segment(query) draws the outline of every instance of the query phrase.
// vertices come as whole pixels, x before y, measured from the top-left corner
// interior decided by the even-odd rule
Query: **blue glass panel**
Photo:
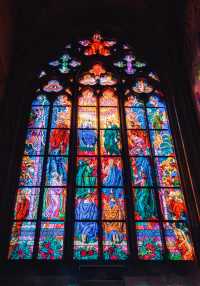
[[[93,188],[78,188],[76,189],[75,204],[75,219],[78,220],[96,220],[98,217],[98,207],[97,190]]]
[[[28,128],[47,128],[48,118],[49,107],[47,106],[33,106],[31,111],[28,124]]]
[[[42,95],[38,95],[40,96],[37,96],[37,98],[33,100],[32,105],[32,106],[41,105],[50,105],[50,103],[46,97],[47,96]]]
[[[75,224],[74,245],[74,259],[79,260],[94,260],[98,259],[98,226],[96,222],[76,222]]]
[[[153,184],[151,169],[151,167],[149,159],[145,157],[136,157],[138,158],[133,157],[129,160],[131,160],[131,172],[132,182],[134,186],[138,186],[143,187],[148,186],[152,186]]]
[[[58,157],[53,156],[48,158],[46,174],[46,185],[51,186],[63,186],[67,185],[67,181],[68,165],[68,158],[66,157],[62,157],[58,156]]]

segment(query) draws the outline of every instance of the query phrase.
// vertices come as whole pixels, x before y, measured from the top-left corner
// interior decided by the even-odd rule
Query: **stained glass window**
[[[91,39],[86,39],[66,45],[63,54],[52,60],[40,71],[38,79],[40,88],[36,90],[30,113],[16,196],[8,257],[12,260],[20,259],[57,260],[73,260],[80,263],[93,261],[116,262],[131,261],[133,257],[143,261],[191,260],[195,259],[182,177],[176,153],[167,104],[167,97],[161,92],[159,76],[143,61],[139,61],[128,44],[111,39],[105,39],[97,32]]]

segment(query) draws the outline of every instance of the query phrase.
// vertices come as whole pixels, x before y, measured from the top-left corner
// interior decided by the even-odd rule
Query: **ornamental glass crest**
[[[27,126],[27,132],[16,197],[8,256],[10,260],[23,259],[58,260],[72,259],[78,262],[101,261],[108,262],[127,261],[131,259],[156,261],[167,260],[194,260],[193,246],[189,229],[188,216],[183,187],[167,110],[167,99],[161,90],[159,76],[143,61],[137,59],[132,48],[126,43],[110,39],[103,39],[100,33],[95,33],[91,39],[85,39],[69,44],[39,72],[38,81]]]

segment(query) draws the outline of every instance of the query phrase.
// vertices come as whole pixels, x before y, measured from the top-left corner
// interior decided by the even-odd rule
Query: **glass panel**
[[[19,180],[19,185],[22,186],[39,186],[41,181],[42,173],[43,158],[42,157],[28,156],[24,156],[22,160],[21,168],[21,172]]]
[[[157,131],[150,131],[150,136],[152,144],[154,150],[154,154],[158,156],[175,156],[173,144],[172,139],[172,137],[169,131],[168,130],[164,131],[159,131],[155,130]]]
[[[186,220],[187,218],[187,211],[186,206],[184,201],[184,197],[182,192],[180,189],[176,189],[170,188],[172,189],[163,189],[159,190],[159,195],[162,213],[163,216],[165,220]]]
[[[125,207],[124,194],[124,190],[121,188],[102,188],[102,219],[105,220],[109,220],[116,221],[125,220],[126,216],[125,215]]]
[[[134,157],[130,159],[131,161],[131,173],[132,181],[133,185],[143,187],[148,186],[152,186],[153,184],[151,169],[151,167],[149,159],[144,157],[140,157],[134,158]]]
[[[96,222],[76,222],[75,225],[74,246],[74,258],[78,260],[96,260],[98,257],[98,226]]]
[[[148,101],[146,105],[148,107],[164,107],[166,106],[163,100],[156,95],[156,94],[157,93],[153,94],[150,96]]]
[[[194,252],[190,235],[188,228],[187,228],[186,224],[178,222],[174,223],[164,223],[165,234],[166,244],[169,252],[168,256],[170,260],[194,260]]]
[[[103,107],[101,108],[100,109],[100,128],[104,129],[108,128],[110,129],[114,129],[119,128],[119,117],[118,108],[112,107]]]
[[[52,219],[60,220],[64,220],[65,216],[66,200],[67,193],[66,189],[62,188],[45,188],[43,202],[43,207],[42,218],[45,219],[51,220]]]
[[[126,230],[126,226],[125,222],[104,222],[103,225],[103,256],[105,260],[126,260],[128,257],[127,235]]]
[[[78,132],[78,146],[77,151],[78,155],[96,155],[97,153],[97,131],[93,129],[79,129]]]
[[[128,129],[145,129],[146,127],[145,114],[144,109],[135,107],[137,108],[131,107],[133,108],[127,108],[126,106],[125,110],[126,116],[126,124]]]
[[[65,106],[56,106],[53,108],[52,119],[52,123],[51,127],[54,128],[70,128],[71,118],[71,107]]]
[[[9,249],[9,253],[8,257],[13,260],[20,259],[31,259],[32,257],[34,241],[36,223],[32,222],[17,222],[13,224],[12,233]]]
[[[104,90],[101,97],[100,98],[100,106],[106,106],[110,107],[111,106],[116,106],[117,108],[118,104],[118,100],[113,89],[109,88]]]
[[[94,107],[79,107],[78,110],[78,128],[86,129],[97,128],[97,119],[96,108]]]
[[[101,155],[120,155],[121,153],[121,141],[120,130],[118,129],[108,129],[104,130],[101,130],[100,133],[101,151]]]
[[[83,90],[81,96],[79,96],[78,103],[78,105],[83,106],[96,106],[97,104],[97,99],[95,95],[94,96],[94,91],[92,89],[88,88]]]
[[[28,129],[27,134],[25,145],[25,149],[24,154],[27,155],[44,155],[45,146],[46,140],[46,130],[34,129]]]
[[[45,106],[33,106],[30,114],[28,124],[28,128],[47,128],[48,118],[49,107]]]
[[[156,172],[157,170],[157,177],[158,185],[162,187],[176,187],[180,186],[180,179],[177,164],[176,159],[171,157],[165,158],[167,157],[160,157],[155,159],[157,167]]]
[[[147,132],[143,131],[133,130],[128,130],[127,133],[128,137],[128,141],[129,155],[150,155],[150,145],[148,136]]]
[[[153,189],[137,188],[133,190],[134,192],[134,200],[135,220],[153,220],[157,219],[157,211],[155,198],[154,191]]]
[[[102,167],[101,172],[101,177],[103,185],[103,186],[110,187],[114,187],[114,186],[118,187],[123,185],[122,166],[122,162],[121,158],[118,158],[106,157],[101,159],[101,163]],[[105,191],[105,188],[104,189]]]
[[[125,102],[125,107],[144,107],[144,105],[143,101],[138,98],[135,96],[128,96],[128,98]]]
[[[54,101],[53,105],[56,106],[71,106],[71,102],[69,101],[67,96],[61,95],[62,96],[58,96],[56,100]]]
[[[82,186],[84,187],[91,186],[91,187],[96,185],[97,183],[97,158],[93,157],[78,157],[77,164],[76,186]]]
[[[35,219],[36,219],[37,215],[38,205],[39,199],[39,195],[40,189],[38,188],[21,188],[17,190],[17,195],[15,209],[14,216],[15,220]]]
[[[167,115],[165,108],[147,108],[147,112],[149,124],[149,128],[152,129],[169,129],[169,127]]]
[[[68,155],[69,151],[69,145],[70,131],[68,130],[60,129],[51,129],[49,143],[49,154],[52,155]]]
[[[37,97],[37,98],[33,100],[32,105],[32,106],[43,105],[50,105],[49,101],[47,100],[46,96],[40,95],[38,96]]]
[[[97,189],[93,188],[78,188],[76,189],[75,204],[75,219],[78,220],[96,220],[98,217],[98,204],[97,193]]]
[[[161,239],[160,232],[159,224],[154,222],[136,222],[136,230],[138,249],[138,253],[139,259],[144,260],[161,260],[163,259],[163,255],[162,253],[163,251]]]
[[[63,253],[63,249],[64,229],[64,223],[60,222],[56,222],[52,223],[53,222],[42,222],[41,227],[40,237],[39,244],[39,249],[38,258],[41,259],[55,260],[56,259],[62,259]]]
[[[46,174],[46,185],[53,186],[63,186],[67,184],[68,170],[68,158],[66,157],[57,157],[53,156],[48,158]]]

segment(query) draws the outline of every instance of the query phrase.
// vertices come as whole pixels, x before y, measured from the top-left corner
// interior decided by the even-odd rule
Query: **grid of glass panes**
[[[9,251],[9,259],[32,259],[35,245],[37,259],[61,259],[63,252],[64,224],[65,208],[66,203],[67,169],[68,156],[71,113],[71,106],[66,96],[59,96],[55,101],[52,108],[45,96],[39,96],[32,102],[32,108],[29,120],[25,146],[24,156],[22,162],[21,170],[15,208],[15,212]],[[46,143],[46,138],[49,138],[49,144]],[[39,233],[39,242],[36,234]],[[51,116],[48,116],[51,109]]]
[[[187,225],[187,212],[184,200],[176,158],[165,104],[156,92],[150,95],[145,95],[147,100],[141,99],[134,95],[130,95],[125,103],[126,124],[127,130],[128,148],[131,172],[134,212],[133,214],[136,227],[136,233],[139,260],[162,260],[165,248],[167,249],[167,258],[171,260],[193,260],[193,251],[189,231]]]
[[[84,88],[81,93],[78,100],[78,104],[77,159],[76,185],[75,200],[75,213],[74,248],[74,259],[79,260],[95,260],[99,259],[110,260],[126,260],[128,252],[126,223],[123,173],[123,166],[121,154],[121,148],[122,144],[121,139],[118,100],[113,88],[106,88],[98,94],[95,94],[94,90],[90,88]],[[101,255],[101,248],[103,252]]]

